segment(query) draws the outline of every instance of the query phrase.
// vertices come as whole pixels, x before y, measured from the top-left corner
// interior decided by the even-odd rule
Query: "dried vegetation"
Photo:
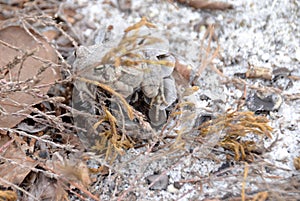
[[[207,155],[213,162],[218,160],[215,155],[220,151],[218,147],[224,148],[228,161],[235,161],[243,167],[245,163],[239,161],[246,161],[250,163],[235,179],[239,181],[244,180],[239,199],[244,200],[266,200],[270,198],[282,198],[273,190],[263,188],[254,194],[246,196],[246,183],[250,176],[256,177],[254,169],[260,167],[259,163],[255,164],[256,160],[260,160],[261,149],[258,144],[264,137],[272,138],[272,130],[266,116],[256,116],[253,112],[236,110],[218,114],[212,119],[203,123],[198,127],[188,132],[177,127],[182,121],[181,116],[185,107],[189,106],[189,102],[179,102],[170,113],[168,122],[156,136],[151,141],[140,144],[117,127],[117,120],[112,114],[109,108],[105,104],[101,107],[103,114],[94,125],[95,130],[105,122],[104,129],[99,135],[101,140],[95,142],[94,150],[101,154],[97,156],[84,151],[81,143],[75,133],[80,129],[72,124],[70,101],[72,90],[71,80],[74,78],[98,87],[120,100],[130,119],[138,118],[143,124],[145,118],[137,111],[118,93],[107,85],[81,77],[72,77],[69,64],[65,61],[69,54],[70,50],[74,50],[81,42],[72,29],[72,23],[80,18],[76,13],[76,8],[63,8],[60,3],[51,1],[19,1],[10,5],[0,4],[4,7],[0,14],[0,52],[1,56],[0,67],[1,76],[0,103],[0,174],[0,200],[74,200],[100,200],[100,195],[105,192],[97,192],[97,184],[104,182],[107,177],[124,177],[113,166],[129,149],[134,147],[144,149],[143,153],[136,158],[143,156],[142,162],[147,165],[153,160],[158,160],[164,156],[174,158],[174,162],[166,168],[162,174],[183,163],[186,157],[195,157],[196,152],[204,152],[208,147],[213,153]],[[170,66],[169,61],[155,61],[142,59],[136,50],[141,47],[137,44],[141,40],[146,40],[145,46],[160,42],[159,38],[144,36],[134,32],[143,26],[152,28],[156,26],[143,18],[140,22],[127,28],[124,32],[124,36],[117,47],[111,49],[99,62],[103,64],[113,63],[116,67],[123,66],[130,68],[135,68],[142,63]],[[199,58],[202,64],[194,77],[195,81],[209,65],[213,72],[223,77],[221,72],[212,65],[212,61],[217,57],[219,48],[211,50],[213,27],[210,27],[202,42]],[[229,175],[234,167],[229,168],[215,172],[211,175],[195,179],[179,180],[178,184],[183,185],[189,183],[200,187],[220,179],[227,180],[222,174],[228,173],[230,179],[236,175]],[[125,199],[130,192],[138,188],[135,182],[131,182],[127,189],[110,195],[119,200]],[[179,1],[195,8],[211,8],[211,4],[203,4],[199,1]],[[185,78],[190,77],[191,71],[187,66],[177,64],[177,71]],[[186,96],[198,90],[198,86],[191,86],[190,90],[186,89]],[[289,198],[294,190],[287,189],[282,194]],[[87,163],[94,160],[99,162],[96,167],[88,166]],[[232,7],[227,4],[214,4],[216,9],[219,5],[224,9]],[[120,165],[125,168],[134,158]],[[295,166],[299,167],[299,157],[294,160]],[[299,181],[295,180],[294,186],[299,187]],[[276,184],[283,186],[287,184],[284,181]],[[187,148],[195,149],[192,154]],[[156,185],[154,180],[149,187]],[[118,191],[120,187],[116,186],[114,191]],[[144,158],[151,154],[151,159]],[[50,86],[55,85],[49,92]],[[63,22],[63,26],[56,22]],[[269,163],[265,166],[273,167]],[[261,183],[256,183],[259,188]],[[212,144],[211,139],[215,140]]]
[[[271,133],[273,129],[268,124],[269,122],[267,118],[263,116],[258,116],[253,113],[254,112],[246,111],[237,112],[239,111],[235,111],[231,112],[227,112],[224,114],[220,115],[214,119],[204,123],[199,128],[202,136],[207,137],[207,135],[221,135],[218,144],[226,149],[233,151],[235,155],[234,158],[236,160],[245,160],[247,159],[253,162],[253,157],[249,158],[250,154],[258,149],[255,141],[249,140],[243,140],[243,137],[247,137],[247,136],[252,134],[257,135],[262,137],[266,136],[267,137],[272,138]]]

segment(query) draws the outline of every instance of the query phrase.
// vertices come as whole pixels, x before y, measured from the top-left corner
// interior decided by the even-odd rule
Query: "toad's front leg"
[[[161,106],[164,101],[163,98],[164,100],[163,96],[159,95],[157,96],[151,100],[150,108],[148,112],[148,117],[149,115],[150,122],[153,126],[158,127],[165,123],[167,120],[167,116],[166,111],[165,109],[161,109]]]
[[[166,109],[176,101],[177,97],[177,92],[174,79],[171,77],[167,77],[162,80],[161,85],[158,90],[160,90],[159,91],[158,95],[151,100],[150,107],[148,114],[150,121],[150,123],[154,126],[160,126],[166,122],[167,120],[167,116]]]

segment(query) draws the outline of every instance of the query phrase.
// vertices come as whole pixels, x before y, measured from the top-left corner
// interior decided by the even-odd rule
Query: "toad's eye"
[[[160,54],[162,55],[158,55],[156,56],[158,60],[163,60],[168,58],[169,57],[171,56],[168,54]]]
[[[94,72],[98,72],[103,70],[105,67],[105,65],[99,65],[94,68]]]

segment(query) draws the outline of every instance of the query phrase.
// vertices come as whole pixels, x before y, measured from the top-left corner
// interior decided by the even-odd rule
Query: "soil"
[[[43,103],[33,102],[40,104],[23,118],[6,127],[1,124],[0,131],[1,142],[0,154],[9,143],[15,143],[17,148],[9,150],[27,159],[26,171],[14,167],[12,172],[17,171],[19,175],[17,181],[6,171],[0,171],[2,177],[13,184],[9,185],[0,179],[1,189],[16,191],[20,200],[43,200],[42,195],[55,201],[54,194],[64,197],[62,192],[66,192],[69,200],[250,200],[298,200],[300,196],[300,126],[300,1],[270,1],[272,0],[222,1],[233,6],[222,10],[192,8],[192,5],[169,1],[139,0],[130,1],[120,0],[102,1],[68,0],[64,2],[56,2],[51,9],[57,32],[52,33],[50,28],[54,22],[41,17],[42,25],[31,24],[39,31],[46,30],[55,35],[50,41],[61,62],[62,79],[48,93]],[[169,118],[164,127],[154,127],[146,116],[133,123],[142,122],[145,131],[132,129],[136,132],[151,132],[151,137],[135,141],[130,149],[119,149],[118,155],[112,160],[105,160],[107,155],[99,152],[93,152],[86,141],[90,141],[80,128],[75,129],[81,122],[72,117],[73,107],[71,100],[82,100],[82,94],[72,91],[73,81],[80,75],[73,71],[79,49],[85,49],[88,55],[92,47],[99,47],[108,39],[115,45],[124,35],[124,30],[131,26],[140,22],[143,17],[157,27],[150,30],[161,36],[164,42],[168,41],[168,51],[182,66],[176,68],[181,75],[176,80],[176,89],[183,95],[165,110]],[[103,112],[95,101],[83,101],[82,107],[87,107],[94,121],[88,124],[87,130],[92,128],[97,119],[109,111]],[[10,18],[16,11],[7,5],[0,18]],[[104,103],[114,98],[103,90],[98,93],[98,101],[105,97]],[[150,101],[138,100],[134,104],[149,104],[136,114],[136,117],[151,107]],[[15,158],[14,156],[2,155],[0,166],[8,168],[8,158]],[[104,120],[103,129],[113,125],[113,118]],[[52,193],[45,194],[41,186],[48,186]],[[242,124],[244,118],[251,118],[252,122]],[[25,2],[20,12],[28,12]],[[156,48],[165,50],[166,44],[160,47],[159,42]],[[35,8],[44,5],[40,2],[31,7]],[[2,80],[3,86],[8,86],[8,81]],[[54,97],[65,97],[64,101],[60,101]],[[237,125],[248,129],[238,130]],[[38,113],[43,121],[31,122],[39,119]],[[62,29],[57,28],[59,23],[63,24]],[[23,164],[18,157],[17,164]],[[48,14],[45,5],[43,12]],[[137,100],[142,92],[136,94]],[[176,110],[176,103],[181,110]],[[49,29],[41,29],[44,25]],[[63,189],[59,194],[58,188]],[[186,104],[179,107],[180,103]]]
[[[196,81],[200,89],[194,96],[198,97],[196,112],[199,116],[212,115],[211,112],[203,112],[202,107],[210,107],[215,112],[221,111],[214,108],[217,103],[224,111],[236,108],[236,101],[242,97],[245,87],[228,84],[229,80],[244,78],[249,69],[262,69],[267,72],[271,72],[270,76],[266,79],[260,76],[246,78],[246,99],[247,103],[240,109],[245,110],[251,109],[251,104],[257,105],[253,108],[257,113],[266,112],[271,125],[274,129],[272,133],[273,139],[263,138],[260,142],[265,150],[261,153],[257,162],[247,165],[250,169],[248,179],[243,176],[246,167],[244,163],[231,161],[226,158],[226,149],[216,148],[215,153],[210,156],[208,151],[201,152],[206,148],[186,145],[185,151],[177,151],[173,153],[168,149],[159,152],[149,153],[144,149],[131,149],[115,163],[114,169],[121,174],[106,178],[99,188],[103,189],[102,200],[109,200],[119,197],[128,200],[195,200],[212,199],[229,200],[241,195],[243,181],[247,180],[246,189],[249,196],[266,191],[273,200],[286,199],[285,196],[295,199],[300,194],[295,191],[281,193],[274,185],[278,183],[284,189],[288,183],[294,180],[299,180],[299,173],[294,166],[294,159],[299,156],[299,106],[299,98],[290,98],[295,95],[299,97],[299,81],[291,77],[299,77],[300,48],[299,25],[299,2],[265,1],[252,1],[230,2],[234,8],[222,11],[202,10],[167,2],[141,1],[132,1],[132,6],[129,10],[121,11],[115,2],[113,6],[105,4],[86,2],[88,4],[82,10],[85,20],[97,27],[96,32],[110,25],[114,27],[113,31],[116,35],[130,25],[139,21],[142,16],[146,16],[149,21],[157,26],[159,31],[170,41],[170,52],[191,66],[196,73],[205,59],[201,43],[209,25],[214,25],[213,41],[210,45],[212,50],[219,46],[219,57],[214,59],[211,63],[222,73],[222,77],[210,68],[206,68]],[[162,175],[162,182],[168,178],[167,185],[156,187],[161,184],[154,183],[149,189],[146,178],[152,175]],[[88,45],[91,40],[90,35],[95,30],[87,29],[82,33]],[[108,184],[115,183],[116,176],[120,178],[114,193]],[[287,72],[288,76],[279,73],[280,80],[275,73],[282,70]],[[209,101],[199,101],[200,96],[209,97]],[[262,95],[255,99],[257,93]],[[275,181],[272,177],[279,177]],[[273,98],[263,99],[269,96]]]

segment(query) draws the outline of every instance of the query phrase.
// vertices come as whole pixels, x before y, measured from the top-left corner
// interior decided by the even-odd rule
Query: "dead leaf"
[[[1,151],[0,154],[0,177],[5,180],[17,185],[21,184],[25,177],[31,172],[31,168],[34,168],[38,163],[39,162],[35,161],[29,157],[27,157],[25,153],[18,147],[17,147],[15,143],[10,143],[6,148],[2,149],[1,148],[5,145],[11,140],[10,137],[1,135],[0,138],[0,147]],[[0,182],[0,186],[1,185],[5,187],[10,187],[5,183]]]
[[[0,127],[6,127],[10,128],[14,126],[24,119],[29,112],[27,108],[42,101],[41,96],[47,93],[50,87],[56,80],[61,79],[56,64],[58,59],[54,49],[44,40],[40,37],[32,33],[35,37],[35,39],[22,28],[16,26],[12,26],[0,30],[0,68],[2,83],[0,106]]]
[[[228,3],[215,1],[203,0],[177,0],[178,2],[186,4],[190,6],[191,7],[198,9],[206,9],[217,10],[221,10],[232,9],[233,7],[233,5]]]
[[[17,4],[21,5],[29,1],[27,0],[0,0],[0,4],[1,3],[9,5],[13,5]]]
[[[48,40],[51,41],[58,37],[59,36],[59,32],[58,31],[53,29],[51,29],[44,31],[43,34],[46,38],[47,37]]]
[[[65,191],[63,186],[56,180],[51,179],[45,176],[45,175],[41,173],[40,172],[36,178],[34,185],[33,184],[29,192],[32,195],[39,200],[67,200],[65,199],[67,196],[67,192]],[[33,197],[28,197],[25,199],[29,201],[33,201],[35,200],[31,198]]]
[[[272,80],[272,76],[273,72],[272,72],[273,70],[271,68],[255,66],[250,66],[246,73],[246,77],[249,78],[260,78],[268,80]]]
[[[89,172],[93,173],[94,174],[100,173],[102,176],[106,176],[109,175],[109,167],[108,167],[104,165],[99,166],[101,167],[95,168],[89,168]]]
[[[183,60],[176,59],[175,65],[175,69],[182,77],[184,79],[188,82],[190,81],[192,74],[192,67],[188,64],[182,61]]]
[[[296,170],[300,170],[300,156],[295,158],[294,159],[294,166]]]
[[[64,158],[57,152],[53,154],[52,160],[48,160],[46,163],[47,166],[56,171],[55,172],[55,173],[61,175],[65,178],[70,181],[74,181],[81,184],[86,187],[87,187],[91,184],[91,180],[89,174],[89,170],[87,166],[84,161],[76,156],[71,154],[70,153],[69,158]]]
[[[65,16],[65,18],[69,23],[73,24],[75,23],[77,19],[75,18],[77,13],[76,14],[76,10],[73,9],[68,7],[69,8],[65,8],[64,7],[63,12]]]

